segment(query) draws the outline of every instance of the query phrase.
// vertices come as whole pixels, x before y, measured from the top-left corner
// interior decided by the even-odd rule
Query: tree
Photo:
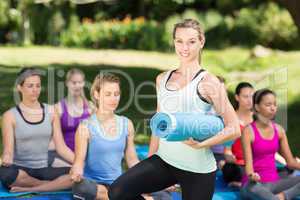
[[[20,1],[18,5],[18,9],[20,10],[22,17],[22,28],[21,26],[22,40],[24,45],[28,45],[32,43],[31,40],[30,22],[28,12],[29,7],[35,2],[32,0],[22,0],[24,1]]]
[[[288,10],[292,17],[296,26],[298,27],[298,31],[300,34],[300,4],[299,0],[278,0],[278,2],[285,6],[287,10]]]

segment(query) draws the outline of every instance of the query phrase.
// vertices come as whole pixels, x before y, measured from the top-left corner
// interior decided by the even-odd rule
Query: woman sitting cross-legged
[[[277,111],[276,96],[274,92],[268,89],[263,89],[256,92],[253,97],[255,117],[254,121],[243,130],[242,139],[242,143],[244,155],[246,176],[242,178],[243,187],[241,191],[241,195],[244,199],[275,200],[288,200],[292,199],[300,194],[300,176],[288,176],[284,178],[280,178],[277,172],[275,160],[275,153],[278,151],[285,159],[288,167],[292,169],[300,169],[300,165],[292,155],[284,129],[278,124],[273,121]]]
[[[114,114],[120,102],[120,82],[118,77],[112,74],[100,74],[95,79],[91,89],[91,96],[97,107],[96,112],[80,124],[75,135],[75,160],[70,173],[71,177],[74,182],[73,191],[73,198],[79,200],[83,199],[90,200],[99,199],[104,200],[108,200],[108,189],[113,182],[122,174],[122,160],[124,157],[129,168],[133,166],[139,162],[136,153],[134,143],[134,130],[133,123],[126,117]],[[146,199],[153,199],[149,195]]]
[[[3,145],[2,164],[0,168],[0,182],[12,192],[31,191],[51,191],[70,188],[72,183],[68,174],[70,167],[53,168],[48,166],[48,148],[51,138],[53,138],[58,154],[67,161],[72,163],[74,158],[74,154],[66,145],[62,136],[59,118],[55,113],[53,107],[39,102],[39,98],[41,90],[41,73],[37,69],[31,68],[24,68],[20,72],[16,82],[18,91],[21,95],[21,102],[17,105],[4,113],[3,118],[2,125]]]

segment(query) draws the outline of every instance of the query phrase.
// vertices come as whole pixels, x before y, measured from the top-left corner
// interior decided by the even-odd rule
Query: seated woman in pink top
[[[291,176],[281,179],[277,172],[275,160],[275,155],[277,151],[284,157],[287,162],[287,166],[292,169],[300,169],[300,165],[292,155],[284,129],[280,125],[273,122],[277,109],[276,100],[276,96],[274,92],[268,89],[261,89],[254,93],[253,99],[255,116],[254,121],[243,130],[242,139],[242,143],[244,154],[246,175],[243,178],[243,187],[241,191],[241,196],[243,199],[278,200],[289,200],[299,195],[300,195],[300,176]]]

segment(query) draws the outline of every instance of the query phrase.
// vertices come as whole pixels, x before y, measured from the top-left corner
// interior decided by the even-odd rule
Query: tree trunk
[[[31,43],[31,38],[30,25],[30,21],[28,15],[29,14],[25,11],[23,11],[22,15],[22,19],[23,27],[22,25],[23,33],[23,45],[30,45]]]
[[[141,16],[145,17],[145,0],[139,0],[138,8],[139,10],[139,16]]]

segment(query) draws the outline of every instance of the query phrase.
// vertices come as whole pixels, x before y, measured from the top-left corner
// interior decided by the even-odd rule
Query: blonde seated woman
[[[73,199],[83,199],[90,200],[97,199],[104,200],[108,200],[108,189],[113,182],[122,174],[122,160],[124,157],[129,168],[137,164],[139,161],[136,154],[134,143],[134,127],[132,121],[126,117],[115,114],[117,108],[120,100],[120,81],[118,77],[112,74],[99,74],[94,81],[91,90],[91,96],[97,107],[96,112],[80,124],[77,130],[75,138],[75,160],[70,173],[71,178],[74,182],[73,189]],[[153,199],[153,198],[147,195],[147,199]],[[157,197],[161,199],[161,195]],[[162,195],[167,195],[162,192]]]
[[[80,70],[76,68],[72,68],[67,72],[66,76],[66,80],[65,82],[67,90],[67,96],[63,98],[55,104],[55,110],[59,116],[64,140],[67,146],[74,152],[75,144],[75,133],[81,121],[89,117],[95,108],[92,102],[88,101],[88,100],[85,96],[84,92],[85,80],[85,74]],[[68,165],[68,163],[64,162],[57,154],[54,143],[51,143],[50,147],[49,156],[49,165],[55,167]]]

